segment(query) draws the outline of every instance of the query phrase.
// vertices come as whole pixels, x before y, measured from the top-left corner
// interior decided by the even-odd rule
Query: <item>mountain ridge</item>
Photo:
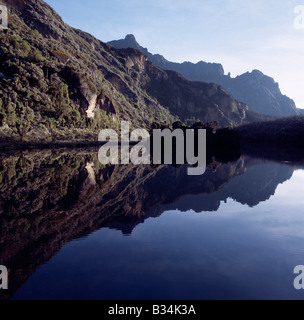
[[[99,40],[87,33],[69,26],[63,20],[50,6],[41,0],[1,0],[8,7],[9,17],[9,30],[0,33],[0,142],[34,141],[54,141],[97,140],[99,130],[111,127],[118,130],[120,120],[130,121],[132,127],[150,128],[153,122],[172,123],[177,120],[208,121],[218,121],[221,126],[235,126],[262,119],[260,115],[250,113],[246,105],[237,101],[219,85],[190,81],[174,71],[165,70],[149,61],[146,55],[136,48],[118,49]],[[72,134],[70,129],[77,130]],[[131,42],[135,40],[129,36]]]
[[[235,99],[248,105],[251,111],[266,115],[283,117],[290,116],[299,115],[300,111],[296,107],[294,101],[281,93],[278,83],[275,82],[274,79],[264,74],[259,70],[255,70],[243,74],[233,78],[229,74],[225,75],[224,69],[222,65],[217,63],[209,63],[202,61],[195,63],[187,62],[179,63],[171,62],[159,54],[153,54],[149,52],[147,48],[141,47],[134,35],[129,34],[124,39],[107,42],[111,45],[118,48],[125,48],[129,46],[140,50],[147,55],[150,61],[163,68],[176,71],[182,74],[190,80],[197,81],[214,82],[224,87]]]

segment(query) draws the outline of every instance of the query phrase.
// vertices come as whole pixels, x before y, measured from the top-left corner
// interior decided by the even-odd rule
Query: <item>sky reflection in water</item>
[[[129,237],[124,236],[118,230],[103,228],[84,239],[76,240],[66,244],[52,260],[39,268],[15,295],[14,299],[134,299],[146,300],[153,299],[283,299],[304,299],[304,291],[296,291],[293,287],[294,274],[293,270],[296,265],[304,264],[304,199],[301,191],[304,184],[304,171],[298,169],[293,175],[292,179],[278,186],[275,195],[268,200],[252,208],[229,199],[226,203],[222,201],[218,211],[197,213],[193,211],[182,212],[175,210],[166,211],[159,218],[150,218],[135,228]],[[230,188],[228,183],[224,188]]]

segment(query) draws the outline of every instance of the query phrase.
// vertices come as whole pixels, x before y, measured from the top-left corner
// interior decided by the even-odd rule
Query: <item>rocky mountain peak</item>
[[[125,41],[129,42],[133,44],[138,44],[136,39],[134,35],[132,34],[128,34],[127,36],[126,34]]]
[[[140,46],[135,37],[133,34],[128,34],[124,39],[113,41],[108,43],[118,49],[122,49],[133,48],[141,51],[145,54],[149,53],[148,52],[147,49],[144,48]]]
[[[195,81],[214,82],[224,87],[236,100],[241,101],[248,105],[251,111],[265,115],[270,116],[284,117],[297,115],[301,112],[296,108],[294,101],[281,93],[278,83],[272,78],[266,75],[262,72],[256,69],[251,72],[247,72],[235,78],[225,75],[223,66],[218,63],[209,63],[202,61],[195,63],[189,62],[177,63],[168,61],[162,56],[158,54],[152,54],[147,50],[142,48],[137,42],[133,47],[140,50],[146,54],[151,62],[166,70],[173,70],[180,73],[190,80]],[[121,40],[109,42],[116,48],[125,48],[132,45],[132,41]]]

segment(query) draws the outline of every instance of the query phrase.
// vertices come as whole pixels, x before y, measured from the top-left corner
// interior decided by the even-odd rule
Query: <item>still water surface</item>
[[[32,271],[12,295],[10,299],[64,299],[141,300],[196,299],[304,299],[304,290],[298,291],[293,287],[295,265],[304,265],[304,199],[303,195],[304,171],[291,165],[243,159],[241,163],[229,165],[223,172],[220,167],[203,178],[207,181],[203,188],[201,182],[196,193],[193,185],[173,201],[164,201],[146,212],[142,216],[130,219],[126,215],[121,219],[121,214],[109,222],[84,236],[75,237],[70,241],[64,241],[60,247],[49,259],[41,260],[35,268],[25,266]],[[144,188],[137,187],[141,193],[138,197],[143,201],[143,190],[150,190],[149,196],[160,197],[157,191],[159,176],[149,178],[153,183],[143,182]],[[47,243],[43,242],[43,250],[47,250],[50,245],[49,239]],[[209,184],[219,180],[222,182],[214,188]],[[68,229],[61,229],[63,239]],[[26,271],[19,265],[18,274]],[[111,201],[109,194],[105,201]],[[18,264],[23,264],[20,256]],[[224,178],[224,171],[229,178]],[[116,196],[112,190],[111,197]]]

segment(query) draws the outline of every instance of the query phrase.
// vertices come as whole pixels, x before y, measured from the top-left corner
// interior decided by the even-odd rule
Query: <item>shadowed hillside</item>
[[[9,30],[0,33],[0,141],[41,141],[96,140],[97,131],[102,128],[117,128],[120,120],[128,120],[136,127],[149,128],[153,121],[172,123],[179,118],[185,120],[217,121],[223,126],[238,125],[261,119],[248,112],[246,105],[235,100],[219,85],[190,81],[174,71],[166,71],[155,65],[140,51],[135,49],[116,49],[86,33],[69,27],[52,8],[41,0],[2,0],[9,10]]]

